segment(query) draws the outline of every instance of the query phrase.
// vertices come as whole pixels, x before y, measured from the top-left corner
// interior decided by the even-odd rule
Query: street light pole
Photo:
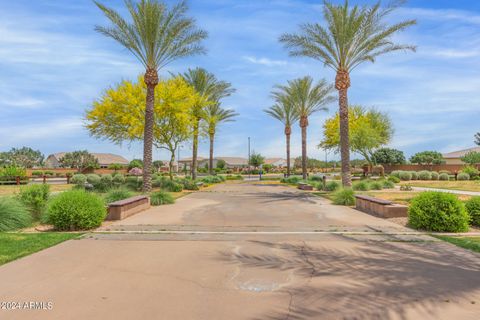
[[[251,178],[250,175],[251,172],[250,167],[250,156],[251,158],[250,151],[250,137],[248,137],[248,165],[249,179]]]

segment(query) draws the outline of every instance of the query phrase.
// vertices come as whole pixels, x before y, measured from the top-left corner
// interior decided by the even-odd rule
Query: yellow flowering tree
[[[146,91],[148,89],[140,77],[137,82],[125,81],[105,91],[101,98],[93,102],[93,107],[86,112],[86,127],[92,136],[102,139],[107,139],[117,144],[143,140]],[[181,77],[176,77],[160,81],[155,88],[155,102],[154,113],[155,117],[154,128],[154,146],[170,151],[170,178],[173,179],[172,169],[176,151],[180,143],[189,139],[192,125],[191,109],[198,98],[194,89]]]
[[[369,109],[359,106],[351,106],[349,109],[349,128],[350,150],[363,156],[370,165],[373,165],[372,153],[378,148],[389,143],[393,135],[393,130],[391,122],[387,114],[378,111],[374,109]],[[338,152],[340,145],[340,118],[337,112],[333,117],[326,120],[323,126],[323,139],[318,147],[328,149],[333,149]]]

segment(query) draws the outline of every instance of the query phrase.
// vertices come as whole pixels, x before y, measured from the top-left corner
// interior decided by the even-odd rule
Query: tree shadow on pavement
[[[241,268],[263,268],[282,271],[292,270],[297,280],[292,285],[280,289],[292,296],[290,306],[286,306],[281,312],[273,310],[268,314],[259,315],[256,319],[389,319],[406,319],[406,309],[412,310],[426,317],[433,318],[441,304],[460,302],[479,308],[480,272],[480,258],[463,250],[454,248],[444,243],[420,242],[416,243],[402,242],[373,242],[349,240],[339,235],[339,240],[350,241],[351,247],[340,249],[332,249],[335,243],[329,242],[329,248],[320,242],[311,242],[310,246],[301,242],[297,244],[254,241],[256,245],[269,248],[272,254],[221,253],[220,260],[238,265]]]
[[[314,204],[318,203],[314,200],[318,199],[316,196],[305,193],[295,192],[284,191],[280,192],[268,192],[248,193],[244,195],[251,198],[259,198],[261,203],[269,203],[281,201],[298,201],[304,203]]]

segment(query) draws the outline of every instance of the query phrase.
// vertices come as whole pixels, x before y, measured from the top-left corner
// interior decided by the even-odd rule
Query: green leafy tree
[[[143,191],[151,191],[151,177],[152,153],[154,134],[154,120],[155,88],[159,82],[158,71],[169,63],[180,58],[191,56],[197,54],[204,53],[204,49],[199,43],[207,37],[206,32],[196,28],[194,19],[187,17],[186,13],[188,9],[186,2],[182,1],[169,9],[163,2],[156,0],[141,0],[137,2],[126,0],[125,3],[131,18],[131,22],[126,21],[118,12],[96,1],[94,2],[110,21],[112,25],[108,27],[97,26],[96,30],[106,36],[114,39],[128,50],[142,63],[145,68],[144,82],[147,87],[146,102],[144,121],[144,150]]]
[[[402,151],[396,149],[386,148],[380,148],[373,153],[372,158],[375,163],[380,164],[386,164],[390,165],[399,164],[404,164],[406,161],[404,154]]]
[[[438,165],[443,163],[444,162],[442,154],[438,152],[434,151],[424,151],[415,154],[410,158],[410,162],[413,163],[423,165]]]
[[[264,162],[265,159],[261,154],[253,152],[250,157],[249,161],[249,165],[250,165],[256,168],[260,167]]]
[[[192,109],[193,129],[192,164],[191,169],[192,175],[192,179],[196,179],[197,175],[198,157],[198,141],[200,133],[200,122],[206,118],[206,111],[207,107],[219,103],[221,99],[231,95],[234,91],[230,83],[218,80],[215,75],[202,68],[197,68],[193,69],[190,69],[182,75],[186,82],[196,90],[198,97]]]
[[[214,143],[215,135],[217,131],[217,127],[222,123],[234,121],[234,118],[239,115],[234,111],[230,109],[222,109],[219,103],[215,103],[208,106],[206,110],[204,118],[206,125],[210,143],[209,148],[209,175],[213,174],[213,165],[214,147]]]
[[[99,169],[99,163],[97,158],[86,150],[81,151],[77,151],[66,153],[64,155],[59,161],[62,167],[68,168],[72,168],[77,169],[78,173],[88,169]]]
[[[473,166],[473,165],[480,164],[480,152],[470,151],[462,157],[459,159],[463,162]]]
[[[336,72],[335,87],[339,93],[340,132],[341,140],[340,149],[342,164],[342,182],[344,186],[351,186],[351,179],[349,159],[350,157],[348,97],[348,90],[350,86],[350,72],[364,62],[374,62],[377,57],[390,52],[402,50],[415,50],[415,46],[395,44],[393,38],[396,34],[415,24],[416,20],[409,20],[390,25],[385,22],[386,17],[405,1],[395,1],[390,6],[382,7],[380,1],[372,6],[350,6],[349,1],[345,0],[344,4],[336,5],[324,0],[323,13],[325,26],[318,23],[301,25],[299,34],[285,34],[281,36],[280,40],[290,52],[291,56],[306,56],[319,61]]]
[[[307,76],[302,78],[292,80],[285,86],[276,86],[276,91],[273,92],[273,96],[277,97],[277,99],[285,99],[291,103],[299,119],[301,129],[302,143],[302,169],[303,179],[307,179],[307,128],[309,124],[308,119],[312,114],[321,111],[327,111],[326,105],[334,101],[335,99],[331,94],[333,90],[333,86],[329,84],[323,79],[317,83],[314,83],[312,78]]]
[[[157,172],[162,168],[164,164],[163,161],[159,160],[156,160],[152,162],[153,167]]]
[[[40,166],[43,164],[44,156],[39,150],[35,150],[29,147],[24,147],[20,148],[13,148],[9,151],[0,156],[0,162],[7,163],[17,166],[25,168],[32,168],[36,166]]]
[[[134,159],[130,161],[128,165],[128,169],[130,170],[134,168],[143,168],[143,163],[142,159]]]
[[[291,140],[292,126],[298,121],[299,117],[297,110],[286,94],[276,91],[272,92],[272,96],[275,101],[274,105],[263,111],[270,116],[279,121],[284,125],[284,132],[286,139],[286,148],[287,170],[287,176],[290,176],[291,171],[290,140]]]
[[[217,161],[216,168],[220,169],[221,170],[225,169],[226,165],[226,162],[223,160],[221,159]]]
[[[115,171],[113,172],[117,172],[119,170],[123,169],[125,166],[121,164],[117,163],[113,163],[108,166],[108,169],[113,170]]]
[[[387,114],[378,111],[374,109],[369,109],[359,106],[353,106],[349,108],[349,131],[350,148],[352,152],[356,152],[363,156],[370,165],[374,165],[373,158],[373,152],[380,147],[388,143],[393,135],[393,130],[391,122]],[[335,115],[325,121],[323,133],[324,137],[319,146],[322,148],[338,150],[341,149],[341,143],[340,128],[341,122],[339,112]]]

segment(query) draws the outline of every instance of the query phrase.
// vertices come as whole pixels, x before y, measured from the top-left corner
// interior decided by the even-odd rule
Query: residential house
[[[92,153],[93,156],[98,159],[99,164],[101,168],[108,168],[109,165],[114,164],[128,165],[129,161],[122,156],[109,153]],[[62,152],[49,155],[45,161],[46,168],[60,168],[61,166],[60,159],[63,158],[66,152]]]
[[[247,158],[237,157],[213,157],[213,167],[216,168],[219,160],[225,161],[226,169],[232,169],[234,170],[243,168],[248,167],[248,162]],[[184,170],[185,169],[190,170],[192,162],[192,158],[190,156],[189,158],[185,158],[178,161],[180,170]],[[197,159],[197,168],[208,168],[209,158],[199,157]]]
[[[445,161],[445,164],[450,165],[461,165],[466,164],[459,159],[464,156],[468,153],[473,151],[474,152],[480,152],[480,147],[474,147],[472,148],[446,153],[442,155]]]

